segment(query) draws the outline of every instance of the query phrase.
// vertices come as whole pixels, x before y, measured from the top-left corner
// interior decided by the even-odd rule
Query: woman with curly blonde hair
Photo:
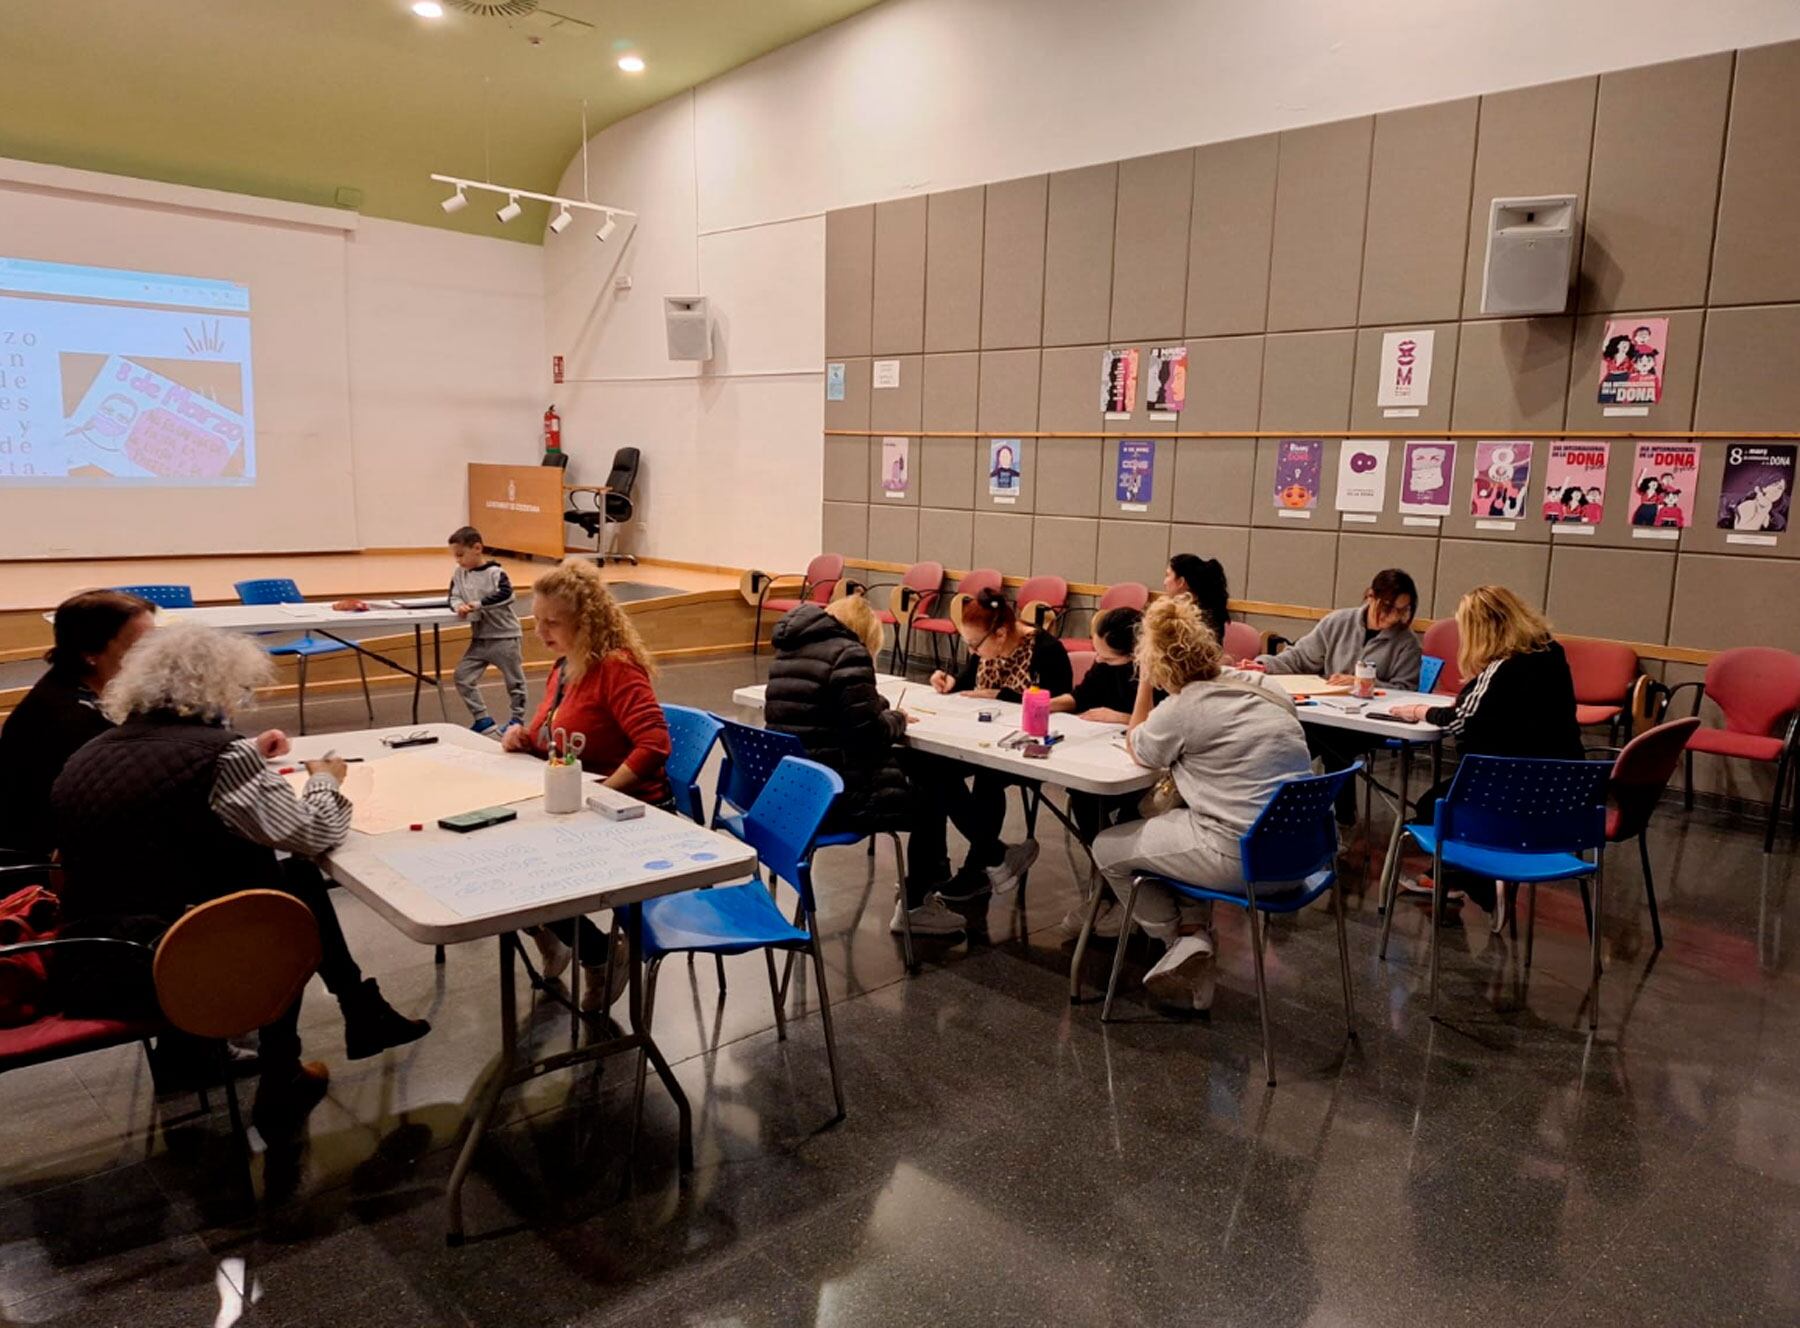
[[[1092,844],[1093,858],[1116,897],[1125,898],[1135,874],[1151,873],[1210,888],[1232,890],[1243,886],[1238,843],[1281,782],[1311,770],[1306,740],[1290,700],[1276,688],[1264,688],[1258,675],[1224,669],[1220,643],[1193,601],[1178,596],[1156,600],[1146,611],[1137,649],[1140,690],[1126,733],[1127,749],[1140,766],[1169,770],[1182,805],[1102,832]],[[1168,948],[1144,980],[1149,993],[1162,1002],[1206,1010],[1212,1004],[1214,943],[1209,906],[1181,898],[1162,886],[1146,885],[1138,889],[1134,919]],[[1156,690],[1168,693],[1160,705],[1153,700]]]
[[[571,742],[582,739],[580,762],[585,771],[601,776],[607,785],[654,805],[673,808],[663,769],[670,751],[670,732],[651,683],[655,665],[633,623],[610,593],[596,565],[572,559],[538,579],[533,586],[533,613],[539,638],[558,657],[550,673],[543,702],[528,725],[508,729],[501,743],[506,750],[550,757],[559,731]],[[627,976],[622,933],[614,937],[611,991],[604,979],[607,951],[596,928],[582,917],[580,936],[585,971],[581,1005],[591,1012],[615,1001]],[[569,965],[577,924],[565,920],[533,931],[547,977],[556,977]]]

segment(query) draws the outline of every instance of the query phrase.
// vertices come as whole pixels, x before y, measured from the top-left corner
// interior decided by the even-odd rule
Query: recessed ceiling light
[[[435,0],[416,0],[411,6],[412,12],[419,17],[429,19],[438,19],[443,17],[444,11],[442,5]]]
[[[642,57],[634,54],[628,54],[620,57],[617,62],[618,68],[627,73],[640,73],[645,70],[646,64]]]

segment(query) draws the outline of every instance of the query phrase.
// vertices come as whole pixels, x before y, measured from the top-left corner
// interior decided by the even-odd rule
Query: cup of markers
[[[572,735],[561,728],[554,730],[551,747],[544,775],[544,805],[547,813],[560,815],[580,812],[584,805],[580,756],[585,746],[585,735],[578,732]]]

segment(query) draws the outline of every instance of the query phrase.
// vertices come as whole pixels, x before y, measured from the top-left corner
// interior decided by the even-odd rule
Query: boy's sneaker
[[[522,727],[524,722],[522,718],[518,717],[512,717],[503,725],[500,728],[497,736],[503,739],[507,732],[516,727]]]
[[[1200,933],[1178,938],[1146,975],[1143,984],[1151,996],[1161,1003],[1201,1011],[1209,1010],[1213,1000],[1215,983],[1214,944],[1209,934]]]
[[[891,933],[898,935],[904,934],[910,922],[910,932],[921,935],[942,935],[959,934],[967,930],[967,924],[963,916],[948,907],[940,896],[934,894],[927,897],[924,903],[903,913],[904,905],[898,899],[890,928]]]
[[[1403,875],[1397,884],[1401,893],[1414,895],[1429,900],[1434,892],[1434,880],[1429,874],[1421,874],[1416,877]],[[1446,905],[1451,906],[1459,906],[1465,901],[1465,894],[1463,890],[1452,887],[1446,890]]]
[[[989,888],[997,895],[1008,894],[1017,888],[1020,878],[1024,876],[1038,857],[1039,845],[1033,838],[1006,848],[1003,862],[985,868]]]
[[[470,727],[472,731],[478,734],[483,734],[487,733],[495,728],[495,720],[490,716],[483,716],[472,723]]]
[[[1094,939],[1116,939],[1120,933],[1123,914],[1122,907],[1109,898],[1102,901],[1092,933]],[[1060,929],[1064,936],[1071,940],[1078,939],[1086,920],[1089,905],[1086,901],[1074,906],[1061,920]]]

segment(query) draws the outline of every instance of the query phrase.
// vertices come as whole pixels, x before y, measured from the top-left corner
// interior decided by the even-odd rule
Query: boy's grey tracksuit
[[[499,563],[491,559],[475,569],[456,568],[448,593],[451,606],[466,602],[475,606],[468,619],[472,636],[453,676],[458,693],[477,723],[489,714],[478,686],[489,664],[499,669],[508,691],[512,720],[524,722],[528,698],[522,655],[522,631],[514,605],[514,593],[508,576]]]

